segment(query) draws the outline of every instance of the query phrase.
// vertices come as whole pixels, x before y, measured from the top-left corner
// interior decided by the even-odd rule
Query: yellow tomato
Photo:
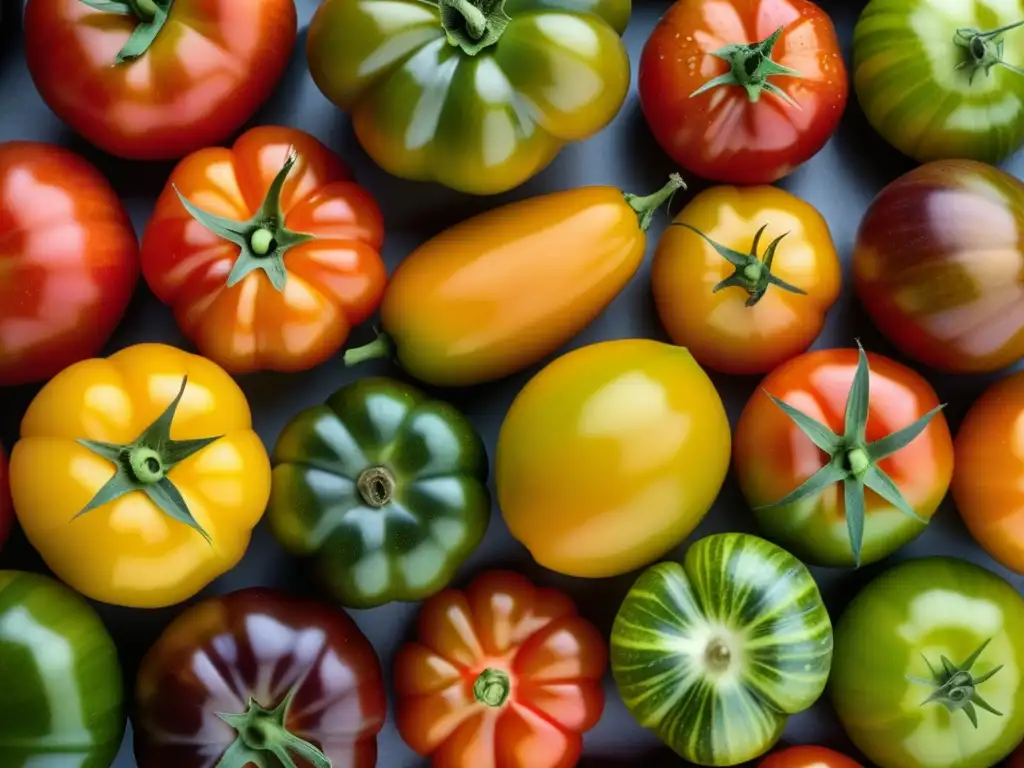
[[[730,428],[723,404],[710,379],[686,349],[650,340],[615,340],[579,348],[556,359],[537,374],[516,397],[501,427],[496,453],[496,484],[500,508],[511,532],[543,567],[577,577],[606,577],[628,572],[659,558],[682,541],[697,526],[717,496],[727,472],[731,446]]]
[[[270,490],[270,464],[265,448],[251,427],[251,414],[244,394],[227,373],[211,361],[169,346],[141,343],[106,358],[86,360],[64,369],[39,392],[26,412],[10,461],[10,480],[16,514],[28,538],[55,574],[88,598],[131,607],[163,607],[187,599],[238,563],[247,548],[252,530],[266,508]]]

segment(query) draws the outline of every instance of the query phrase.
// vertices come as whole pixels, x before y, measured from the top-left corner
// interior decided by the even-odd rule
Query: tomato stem
[[[644,196],[640,196],[630,193],[624,193],[624,197],[627,203],[637,214],[641,230],[646,231],[649,227],[658,208],[667,201],[671,206],[671,199],[679,189],[686,189],[686,185],[679,173],[673,173],[666,184],[654,193]]]
[[[474,684],[473,690],[476,700],[490,707],[495,708],[502,706],[508,700],[511,690],[511,682],[509,676],[505,671],[494,668],[486,668],[477,678]]]
[[[343,358],[345,367],[350,367],[370,360],[393,357],[395,353],[395,346],[391,338],[387,333],[379,332],[374,340],[364,345],[348,349],[344,354]]]
[[[144,22],[149,22],[153,20],[157,14],[159,10],[158,6],[154,0],[127,0],[135,14]]]
[[[128,459],[133,474],[140,483],[150,484],[155,483],[162,479],[165,475],[160,455],[153,449],[143,446],[130,450]]]
[[[390,471],[380,465],[365,469],[359,476],[356,483],[358,491],[366,504],[375,509],[379,509],[390,503],[394,493],[396,482]]]
[[[767,79],[773,76],[803,77],[799,71],[779,64],[771,59],[774,47],[785,28],[781,25],[775,32],[763,41],[747,44],[733,44],[727,45],[710,54],[726,62],[729,66],[728,72],[710,80],[690,94],[691,98],[721,86],[739,86],[744,88],[751,103],[756,103],[764,92],[769,92],[799,110],[799,105],[783,90]]]
[[[272,232],[265,228],[258,228],[252,235],[250,239],[250,246],[253,252],[258,255],[265,255],[271,250],[274,243],[274,236]]]
[[[991,641],[989,637],[959,665],[955,665],[945,656],[940,656],[941,669],[922,656],[930,674],[930,680],[907,675],[907,681],[933,687],[933,692],[921,702],[921,707],[934,702],[945,706],[950,712],[963,711],[974,727],[978,728],[977,708],[998,716],[1003,715],[979,695],[977,689],[980,685],[994,676],[1001,670],[1003,665],[999,665],[976,677],[971,670]]]
[[[956,30],[953,39],[954,44],[965,50],[965,58],[954,67],[958,70],[967,70],[969,83],[973,83],[974,77],[981,71],[987,76],[995,66],[1002,66],[1018,74],[1024,75],[1024,71],[1019,68],[1004,61],[1004,40],[999,36],[1024,24],[1023,20],[991,30],[982,31],[972,28],[960,28]]]
[[[449,44],[460,49],[467,55],[474,56],[484,49],[497,43],[511,19],[504,11],[505,0],[433,0],[439,7],[442,25]]]

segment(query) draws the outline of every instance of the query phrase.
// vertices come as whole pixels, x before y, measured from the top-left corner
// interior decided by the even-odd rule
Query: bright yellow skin
[[[712,383],[687,350],[652,340],[612,340],[577,349],[553,361],[532,379],[513,402],[500,431],[496,457],[496,482],[500,508],[513,536],[525,545],[539,564],[554,571],[578,577],[608,577],[628,572],[660,558],[693,531],[716,499],[728,469],[731,444],[730,426],[721,400]]]
[[[21,424],[21,438],[11,453],[10,478],[16,514],[29,540],[57,576],[91,599],[130,607],[151,608],[181,603],[237,564],[249,544],[251,532],[266,508],[270,490],[270,464],[265,448],[251,427],[251,414],[243,392],[224,370],[204,358],[160,344],[139,344],[104,359],[89,359],[68,367],[49,382],[33,400]],[[133,492],[73,519],[116,471],[113,463],[75,442],[79,439],[129,444],[163,412],[176,395],[186,374],[188,383],[171,425],[172,440],[224,436],[170,469],[168,475],[199,525],[212,537],[210,544],[193,528],[166,515],[141,492]]]

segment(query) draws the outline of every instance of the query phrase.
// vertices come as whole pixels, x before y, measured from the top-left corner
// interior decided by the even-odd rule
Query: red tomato
[[[10,493],[8,474],[8,461],[6,453],[2,445],[0,445],[0,549],[9,534],[13,517],[13,510]]]
[[[679,165],[707,179],[736,184],[770,183],[786,175],[817,153],[836,130],[846,105],[849,89],[848,78],[834,26],[825,12],[811,0],[678,0],[659,22],[644,47],[639,67],[638,84],[642,110],[659,144]]]
[[[285,70],[297,37],[297,17],[294,0],[114,0],[104,3],[110,10],[99,10],[82,0],[28,0],[24,20],[26,55],[30,74],[43,99],[58,116],[91,143],[111,154],[134,159],[177,159],[194,150],[223,141],[236,132],[268,97]]]
[[[370,194],[353,182],[349,171],[334,153],[312,136],[294,128],[262,126],[240,135],[232,148],[206,148],[179,162],[161,195],[142,239],[142,268],[147,282],[159,299],[172,306],[182,331],[194,341],[201,353],[234,374],[264,369],[283,371],[305,370],[324,361],[343,347],[351,328],[374,313],[383,296],[387,272],[379,253],[384,234],[381,212]],[[198,208],[187,210],[182,199]]]
[[[0,386],[38,382],[51,377],[72,363],[98,355],[124,314],[138,279],[138,240],[127,214],[115,191],[94,166],[68,150],[44,143],[16,141],[0,143],[0,355]]]
[[[841,754],[823,747],[809,746],[796,746],[776,752],[762,760],[757,768],[863,768],[859,763]]]

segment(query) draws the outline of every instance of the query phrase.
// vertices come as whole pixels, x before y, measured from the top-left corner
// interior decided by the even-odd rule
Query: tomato
[[[844,612],[835,629],[835,652],[829,694],[839,718],[851,740],[877,768],[992,768],[1024,739],[1024,702],[1019,695],[1024,678],[1024,598],[1002,578],[970,562],[946,557],[928,557],[906,561],[884,572],[860,591]]]
[[[396,719],[400,736],[418,755],[430,757],[433,768],[575,768],[582,752],[582,735],[598,723],[605,705],[601,681],[607,667],[607,647],[598,629],[578,615],[571,598],[551,588],[538,588],[519,574],[494,570],[477,577],[464,591],[448,589],[427,600],[419,614],[417,638],[400,649],[395,661]]]
[[[141,344],[120,350],[106,359],[90,359],[70,366],[45,385],[29,405],[11,455],[10,480],[16,515],[29,540],[58,578],[93,600],[133,607],[164,607],[187,599],[238,563],[249,544],[252,529],[262,516],[270,494],[270,464],[263,444],[252,428],[250,411],[243,392],[227,373],[205,358],[160,344]]]
[[[814,746],[795,746],[774,753],[760,762],[757,768],[864,768],[859,764],[850,758],[826,748]]]
[[[1024,66],[1023,31],[1012,31],[1022,23],[1024,4],[1018,0],[996,3],[978,0],[951,3],[947,0],[869,0],[854,30],[853,63],[855,93],[869,123],[895,148],[921,162],[945,158],[973,159],[993,163],[1001,162],[1024,144],[1024,82],[1020,68]]]
[[[158,200],[142,241],[142,269],[155,296],[172,307],[181,328],[203,354],[235,375],[266,369],[290,372],[305,370],[326,361],[344,345],[350,329],[375,313],[383,294],[387,271],[379,253],[384,237],[381,211],[368,192],[354,183],[349,169],[325,146],[309,134],[293,128],[260,126],[247,131],[229,148],[206,148],[179,162]]]
[[[955,467],[952,484],[952,493],[957,509],[974,539],[997,561],[1018,573],[1024,573],[1024,445],[1020,438],[1024,417],[1024,372],[1017,372],[991,385],[968,410],[955,439]]]
[[[42,381],[53,376],[66,366],[99,353],[121,320],[135,288],[139,274],[138,243],[132,224],[116,192],[93,165],[66,149],[38,142],[0,142],[0,387]]]
[[[620,36],[629,22],[632,0],[442,0],[426,3],[415,0],[324,0],[316,10],[308,30],[307,57],[312,79],[328,99],[350,115],[356,138],[370,157],[387,172],[403,178],[437,182],[469,194],[493,194],[514,189],[547,167],[565,143],[586,139],[604,128],[617,115],[630,87],[630,61]]]
[[[646,251],[646,232],[658,207],[686,184],[674,173],[663,188],[643,198],[609,186],[592,186],[551,193],[505,205],[465,220],[431,239],[404,258],[390,278],[380,310],[384,334],[366,346],[346,351],[346,366],[377,357],[394,357],[406,372],[426,383],[442,386],[466,386],[498,379],[544,360],[581,331],[608,306],[634,276]]]
[[[694,530],[717,497],[728,469],[731,434],[724,406],[710,379],[686,349],[645,339],[606,341],[575,349],[549,363],[525,385],[513,402],[501,426],[496,450],[495,478],[499,507],[512,535],[526,546],[540,566],[576,577],[605,577],[625,573],[647,564],[673,548]]]
[[[10,531],[13,520],[13,509],[11,504],[8,471],[8,458],[2,444],[0,444],[0,550]]]
[[[863,565],[876,562],[920,535],[946,494],[953,472],[952,437],[933,388],[918,373],[886,357],[851,349],[813,350],[784,364],[768,375],[745,407],[736,426],[734,460],[740,487],[765,535],[811,565],[836,566]]]
[[[241,128],[270,95],[288,65],[297,34],[297,16],[294,0],[37,0],[28,0],[24,17],[25,51],[30,74],[40,94],[54,113],[88,141],[108,153],[125,158],[147,160],[180,158],[195,150],[224,141]]]
[[[811,205],[772,185],[746,188],[718,186],[702,191],[680,212],[661,237],[653,260],[652,285],[658,314],[672,341],[688,348],[700,365],[730,374],[764,373],[807,349],[822,331],[826,313],[840,296],[841,266],[826,221]]]
[[[1007,762],[1005,768],[1024,768],[1024,744],[1015,750]]]
[[[639,67],[638,88],[643,113],[659,145],[679,165],[708,180],[739,184],[768,184],[783,177],[818,153],[838,127],[848,99],[848,78],[836,32],[827,14],[812,0],[678,0],[659,21],[643,48]]]
[[[730,533],[701,538],[688,549],[683,563],[663,562],[646,569],[627,594],[614,620],[610,641],[612,674],[620,695],[634,717],[689,762],[705,766],[733,766],[764,754],[780,737],[789,716],[809,708],[823,694],[831,665],[833,638],[831,621],[815,582],[806,567],[781,548],[756,536]]]
[[[853,258],[853,277],[857,294],[877,328],[905,354],[916,361],[946,372],[971,373],[991,372],[1016,362],[1024,353],[1024,247],[1019,234],[1024,226],[1024,183],[997,168],[973,161],[952,160],[927,163],[889,183],[873,200],[859,227]]]

